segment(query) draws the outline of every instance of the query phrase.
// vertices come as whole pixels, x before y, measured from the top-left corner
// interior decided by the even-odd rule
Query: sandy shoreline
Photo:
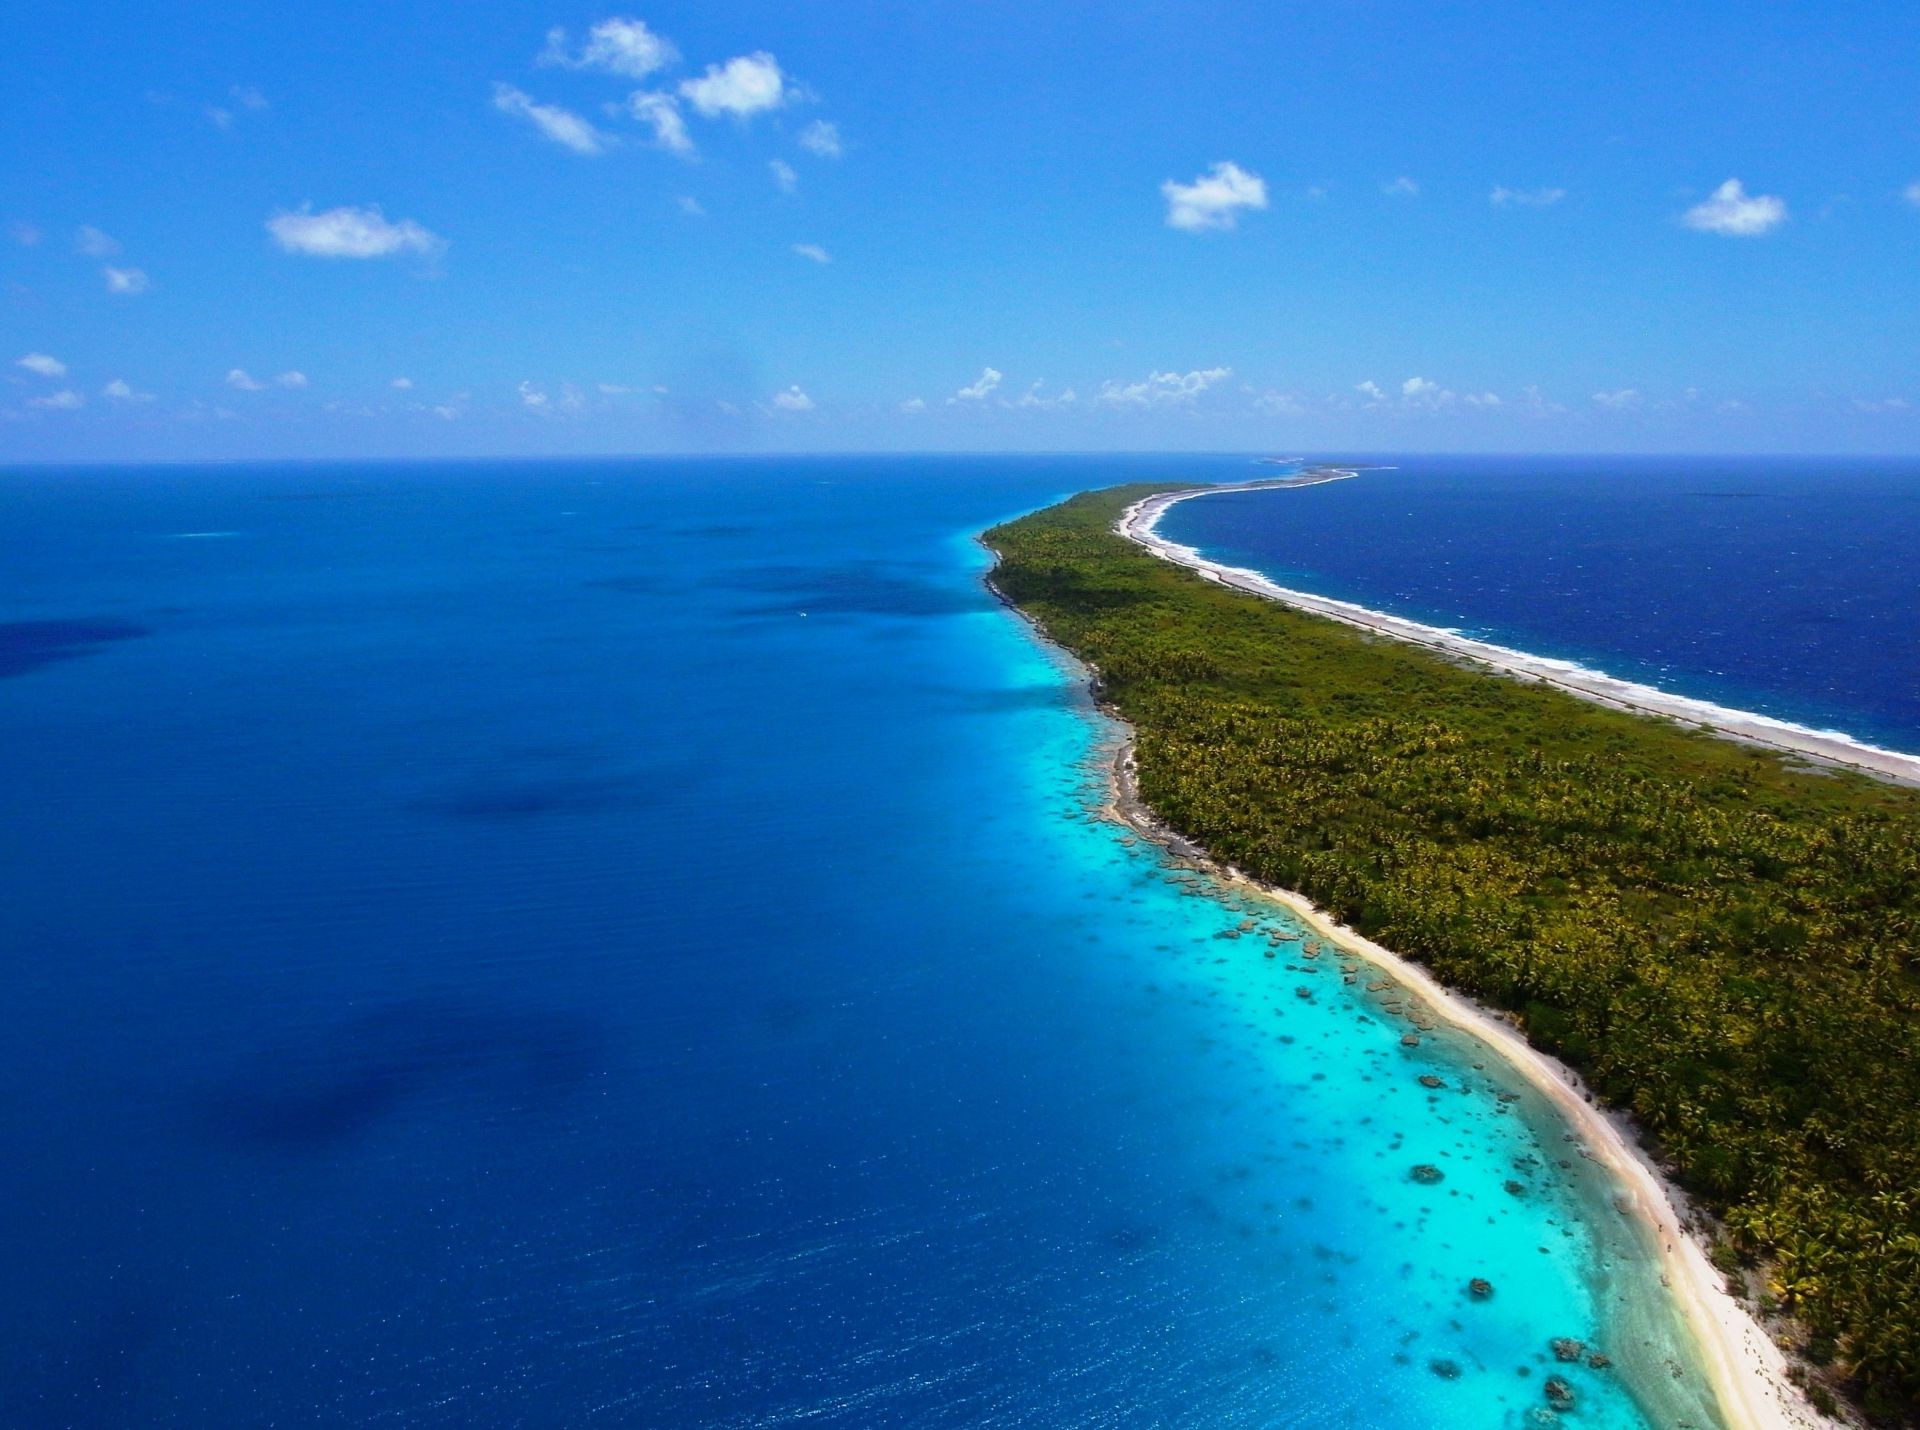
[[[1861,771],[1895,783],[1920,787],[1920,757],[1859,742],[1842,734],[1818,730],[1661,691],[1566,662],[1484,642],[1357,605],[1280,586],[1258,572],[1211,562],[1194,550],[1157,535],[1157,520],[1175,503],[1212,493],[1315,484],[1293,478],[1168,492],[1146,498],[1125,510],[1115,530],[1157,555],[1219,583],[1453,658],[1479,663],[1511,677],[1547,684],[1600,704],[1707,728],[1720,736],[1773,749],[1812,762]]]
[[[1787,1375],[1790,1361],[1748,1311],[1730,1295],[1702,1245],[1685,1227],[1688,1200],[1647,1160],[1627,1119],[1595,1106],[1572,1069],[1532,1047],[1505,1017],[1440,984],[1425,969],[1337,922],[1299,893],[1259,882],[1211,860],[1202,849],[1163,826],[1136,794],[1130,735],[1114,763],[1115,815],[1144,836],[1280,903],[1325,940],[1370,962],[1420,998],[1437,1017],[1482,1043],[1545,1096],[1583,1140],[1591,1157],[1610,1171],[1659,1245],[1662,1278],[1674,1292],[1731,1430],[1806,1430],[1835,1423],[1818,1415]],[[1255,573],[1219,566],[1153,534],[1153,523],[1168,505],[1208,491],[1253,489],[1280,483],[1258,482],[1229,488],[1210,488],[1156,495],[1127,509],[1117,530],[1155,553],[1232,586],[1527,678],[1541,679],[1611,705],[1700,722],[1697,703],[1647,692],[1685,708],[1676,713],[1656,708],[1639,696],[1645,688],[1599,678],[1600,689],[1589,694],[1562,672],[1511,667],[1513,652],[1277,586]],[[1920,785],[1920,758],[1827,740],[1810,749],[1787,741],[1798,732],[1768,729],[1755,741]],[[1883,754],[1891,764],[1885,769],[1860,761],[1861,753]],[[1624,687],[1636,693],[1632,702],[1618,698],[1606,687]],[[1738,727],[1720,731],[1734,738],[1756,738]]]

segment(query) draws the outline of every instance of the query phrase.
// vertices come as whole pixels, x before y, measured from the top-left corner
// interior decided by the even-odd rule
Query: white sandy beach
[[[1920,786],[1920,756],[1879,748],[1836,732],[1822,731],[1657,690],[1564,661],[1503,647],[1357,605],[1283,587],[1257,572],[1210,562],[1193,549],[1168,540],[1155,532],[1158,519],[1175,503],[1214,493],[1308,484],[1284,479],[1177,491],[1152,496],[1126,509],[1117,527],[1119,533],[1157,555],[1222,584],[1451,657],[1484,665],[1511,677],[1548,684],[1597,703],[1698,726],[1725,737],[1778,750],[1814,762],[1855,769],[1900,784]]]
[[[1684,1228],[1687,1200],[1648,1160],[1627,1120],[1596,1107],[1571,1069],[1533,1048],[1506,1018],[1443,986],[1422,968],[1330,918],[1300,894],[1253,881],[1232,868],[1223,873],[1284,905],[1325,939],[1373,964],[1426,1004],[1433,1014],[1485,1044],[1547,1097],[1582,1139],[1590,1155],[1614,1174],[1636,1213],[1652,1228],[1660,1246],[1664,1278],[1675,1293],[1732,1430],[1804,1430],[1833,1423],[1818,1415],[1787,1377],[1788,1359],[1744,1307],[1730,1295],[1701,1243]],[[1153,524],[1169,504],[1211,491],[1245,489],[1271,484],[1253,483],[1234,488],[1209,488],[1154,496],[1127,509],[1119,532],[1154,552],[1222,583],[1524,678],[1542,680],[1603,703],[1713,726],[1719,733],[1870,771],[1903,782],[1920,783],[1920,759],[1753,717],[1702,719],[1703,709],[1721,717],[1741,715],[1600,676],[1570,675],[1555,664],[1358,607],[1281,588],[1254,572],[1222,567],[1154,534]],[[1204,854],[1159,826],[1133,793],[1130,746],[1121,752],[1116,769],[1118,814],[1141,832],[1204,862]]]

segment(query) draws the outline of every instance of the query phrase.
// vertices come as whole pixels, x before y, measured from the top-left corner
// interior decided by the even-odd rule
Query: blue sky
[[[1920,451],[1920,8],[1910,4],[1454,5],[1379,3],[580,5],[570,3],[82,4],[17,7],[0,25],[11,80],[0,95],[0,460],[718,450],[1041,449]]]

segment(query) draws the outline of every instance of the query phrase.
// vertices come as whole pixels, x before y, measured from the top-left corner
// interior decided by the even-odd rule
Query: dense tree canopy
[[[1578,1066],[1601,1094],[1633,1112],[1679,1178],[1721,1216],[1734,1245],[1766,1266],[1771,1296],[1803,1326],[1811,1356],[1830,1360],[1874,1415],[1911,1419],[1920,1398],[1920,791],[1795,766],[1784,758],[1667,722],[1609,710],[1543,686],[1500,677],[1211,583],[1116,536],[1112,523],[1144,487],[1089,494],[989,531],[998,589],[1097,671],[1104,696],[1135,731],[1140,794],[1167,824],[1253,876],[1303,892],[1361,931],[1519,1017],[1533,1042]]]

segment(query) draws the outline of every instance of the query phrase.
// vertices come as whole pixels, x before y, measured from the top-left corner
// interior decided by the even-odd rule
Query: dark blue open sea
[[[1557,657],[1663,690],[1908,751],[1920,751],[1920,462],[1913,459],[1386,457],[1390,467],[1318,487],[1223,494],[1174,506],[1158,524],[1161,534],[1223,563],[1258,570],[1281,585],[1351,602],[1541,655]]]
[[[1523,1426],[1538,1423],[1548,1374],[1566,1373],[1593,1430],[1714,1424],[1714,1413],[1641,1234],[1550,1112],[1482,1049],[1444,1034],[1404,1048],[1405,1026],[1325,965],[1262,953],[1283,915],[1186,877],[1099,815],[1106,730],[1069,671],[985,593],[976,531],[1074,490],[1133,478],[1242,477],[1247,459],[773,459],[41,470],[0,472],[0,871],[0,1423],[9,1427],[420,1426]],[[1851,519],[1848,500],[1716,468],[1667,476],[1711,511],[1787,512],[1774,532]],[[1813,633],[1849,632],[1890,597],[1868,561],[1842,577],[1858,608],[1798,600]],[[1262,499],[1295,514],[1417,491],[1405,474]],[[1335,571],[1359,548],[1323,519],[1298,558]],[[1549,1338],[1576,1336],[1613,1356],[1612,1370],[1554,1364]],[[1527,488],[1507,467],[1476,521],[1495,526]],[[1890,478],[1841,474],[1832,489],[1899,507]],[[1742,553],[1701,586],[1761,582]],[[1912,627],[1881,629],[1881,660],[1910,647]],[[1639,502],[1617,520],[1650,528],[1666,518]]]

